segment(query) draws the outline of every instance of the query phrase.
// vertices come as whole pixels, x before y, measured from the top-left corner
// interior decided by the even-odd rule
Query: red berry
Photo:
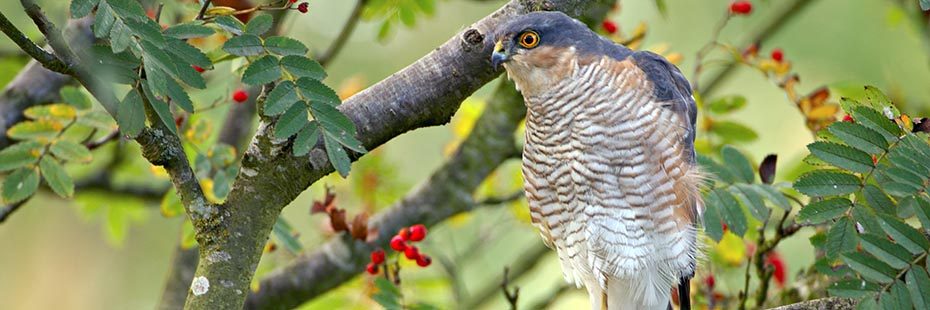
[[[238,89],[233,93],[232,98],[234,101],[238,103],[242,103],[248,100],[249,95],[246,91],[242,89]]]
[[[379,265],[374,263],[370,263],[366,266],[366,270],[368,274],[374,275],[378,274],[379,270]]]
[[[872,156],[871,154],[871,160],[872,158],[873,165],[877,165],[878,161],[878,157],[877,156],[873,154]]]
[[[730,4],[730,10],[731,14],[742,15],[746,15],[750,14],[752,10],[752,6],[751,2],[747,1],[736,1]]]
[[[729,231],[728,230],[728,225],[725,223],[721,223],[722,227],[722,231],[725,232]]]
[[[784,287],[786,278],[786,266],[784,261],[777,252],[771,252],[766,257],[766,265],[769,265],[773,267],[773,278],[779,287]]]
[[[850,122],[850,123],[854,122],[854,119],[848,114],[843,117],[843,122]]]
[[[395,236],[391,239],[390,243],[390,247],[394,250],[400,252],[406,251],[405,250],[407,246],[404,239],[399,236]]]
[[[406,258],[413,260],[417,260],[420,256],[420,254],[417,247],[415,246],[409,246],[405,249],[404,253]]]
[[[375,264],[380,264],[384,262],[386,254],[385,254],[384,250],[379,248],[372,252],[371,253],[371,262]]]
[[[424,224],[418,224],[410,227],[410,240],[413,241],[420,241],[424,239],[427,233],[427,230]]]
[[[296,0],[289,0],[290,3],[295,3],[298,1]]]
[[[301,13],[307,13],[309,10],[309,3],[307,2],[303,2],[298,5],[298,11]]]
[[[416,260],[417,265],[421,267],[426,267],[430,265],[431,263],[431,259],[429,256],[425,255],[420,255]]]
[[[784,54],[782,50],[777,48],[773,50],[771,54],[772,59],[778,62],[782,62],[784,59]]]
[[[201,73],[202,73],[206,70],[205,69],[199,66],[193,65],[192,64],[193,69],[198,72]]]
[[[704,279],[704,283],[708,288],[713,289],[713,288],[715,285],[715,279],[713,275],[709,275]]]
[[[408,228],[404,227],[405,228],[402,228],[398,231],[397,236],[399,236],[404,239],[403,240],[407,241],[410,240],[410,231]]]
[[[612,34],[616,33],[617,29],[618,29],[615,23],[609,20],[605,20],[604,22],[603,20],[602,26],[607,33]]]

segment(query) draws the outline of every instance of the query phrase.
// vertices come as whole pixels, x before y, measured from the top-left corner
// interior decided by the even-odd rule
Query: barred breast
[[[693,165],[682,156],[684,146],[681,142],[686,134],[678,115],[655,100],[650,83],[639,68],[629,60],[619,61],[605,57],[586,61],[567,63],[570,77],[543,91],[524,93],[528,110],[523,161],[524,184],[534,225],[538,227],[546,243],[557,250],[566,280],[577,285],[597,286],[606,291],[609,283],[622,282],[631,298],[659,301],[668,296],[668,291],[680,276],[693,271],[695,227],[692,209],[696,192]]]

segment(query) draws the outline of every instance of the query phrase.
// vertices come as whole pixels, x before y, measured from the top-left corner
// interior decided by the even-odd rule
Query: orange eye
[[[519,42],[520,45],[525,48],[532,48],[536,47],[539,43],[539,37],[537,33],[532,31],[526,31],[520,35]]]

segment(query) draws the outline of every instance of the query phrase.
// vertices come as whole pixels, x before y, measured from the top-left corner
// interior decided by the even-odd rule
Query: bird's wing
[[[678,68],[667,61],[664,57],[648,51],[637,51],[631,57],[652,83],[656,100],[665,103],[663,107],[674,111],[682,122],[679,126],[685,129],[687,133],[682,141],[688,161],[694,163],[696,159],[694,148],[696,118],[697,114],[697,107],[692,93],[690,84]]]

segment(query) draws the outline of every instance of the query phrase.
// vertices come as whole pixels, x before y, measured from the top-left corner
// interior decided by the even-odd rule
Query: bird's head
[[[613,43],[602,38],[592,31],[584,24],[560,12],[534,12],[513,18],[496,29],[491,37],[494,46],[491,61],[495,67],[504,66],[509,76],[526,95],[527,90],[542,89],[566,77],[571,71],[571,61],[577,61],[583,63],[613,53],[617,48]]]

